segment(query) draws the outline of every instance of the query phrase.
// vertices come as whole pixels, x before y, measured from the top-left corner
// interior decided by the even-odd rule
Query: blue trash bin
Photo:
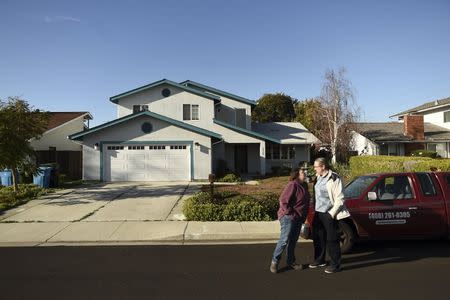
[[[6,186],[11,186],[12,184],[12,172],[9,170],[5,170],[1,172],[0,171],[1,185]]]
[[[37,185],[44,188],[49,188],[50,181],[51,167],[39,167],[38,170],[39,171],[38,174],[34,175],[33,178],[33,184]]]

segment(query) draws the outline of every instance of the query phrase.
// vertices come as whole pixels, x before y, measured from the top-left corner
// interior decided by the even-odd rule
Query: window
[[[186,149],[186,145],[172,145],[171,144],[170,149],[175,150],[179,150]]]
[[[149,146],[149,150],[165,150],[166,148],[166,146],[164,145],[152,145],[154,146]]]
[[[124,148],[124,146],[107,146],[107,150],[123,150]]]
[[[295,159],[295,146],[291,145],[268,144],[266,144],[266,145],[266,159]]]
[[[277,144],[273,144],[272,147],[272,159],[280,159],[280,146]]]
[[[450,175],[447,175],[446,177],[448,186],[450,187]]]
[[[238,127],[242,128],[246,128],[246,110],[244,109],[235,109],[235,125]]]
[[[183,120],[199,120],[199,105],[197,105],[183,104]]]
[[[144,146],[128,146],[128,150],[144,150]]]
[[[346,186],[344,190],[344,194],[346,198],[353,198],[358,197],[378,178],[375,176],[363,176],[357,178],[348,185]]]
[[[191,107],[192,111],[191,116],[192,116],[192,120],[199,120],[199,105],[192,105]]]
[[[444,123],[450,122],[450,111],[446,111],[445,113],[444,111]]]
[[[408,176],[401,175],[403,176],[393,176],[387,177],[379,181],[371,191],[376,192],[378,200],[388,200],[405,199],[409,199],[413,198],[412,193],[412,188],[410,184]]]
[[[424,196],[435,196],[436,194],[436,192],[434,184],[429,174],[425,173],[417,173],[417,175],[419,179],[421,189]]]
[[[168,88],[166,88],[162,90],[162,96],[166,97],[170,96],[171,92]]]
[[[140,112],[141,106],[139,105],[133,105],[133,113],[137,113]]]

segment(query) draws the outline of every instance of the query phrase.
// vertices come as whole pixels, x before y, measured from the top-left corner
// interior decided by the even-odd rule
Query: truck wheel
[[[346,254],[344,253],[349,253],[353,247],[355,240],[355,233],[351,226],[348,223],[344,221],[339,221],[338,224],[339,224],[341,253]]]

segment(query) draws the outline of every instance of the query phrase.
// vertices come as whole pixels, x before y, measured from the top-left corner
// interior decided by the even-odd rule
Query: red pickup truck
[[[343,253],[350,251],[356,241],[362,239],[393,239],[416,238],[450,238],[450,172],[418,172],[416,173],[398,173],[366,175],[356,178],[344,188],[345,204],[351,214],[350,218],[339,221],[341,233],[341,249]]]

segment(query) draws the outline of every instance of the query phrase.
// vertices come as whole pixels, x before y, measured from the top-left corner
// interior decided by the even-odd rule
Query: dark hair
[[[329,170],[330,168],[330,166],[327,160],[323,157],[320,157],[315,159],[315,163],[321,164],[320,165],[325,167],[325,169]]]
[[[299,173],[300,169],[298,168],[293,168],[290,173],[289,181],[291,181],[295,180],[299,178]]]

